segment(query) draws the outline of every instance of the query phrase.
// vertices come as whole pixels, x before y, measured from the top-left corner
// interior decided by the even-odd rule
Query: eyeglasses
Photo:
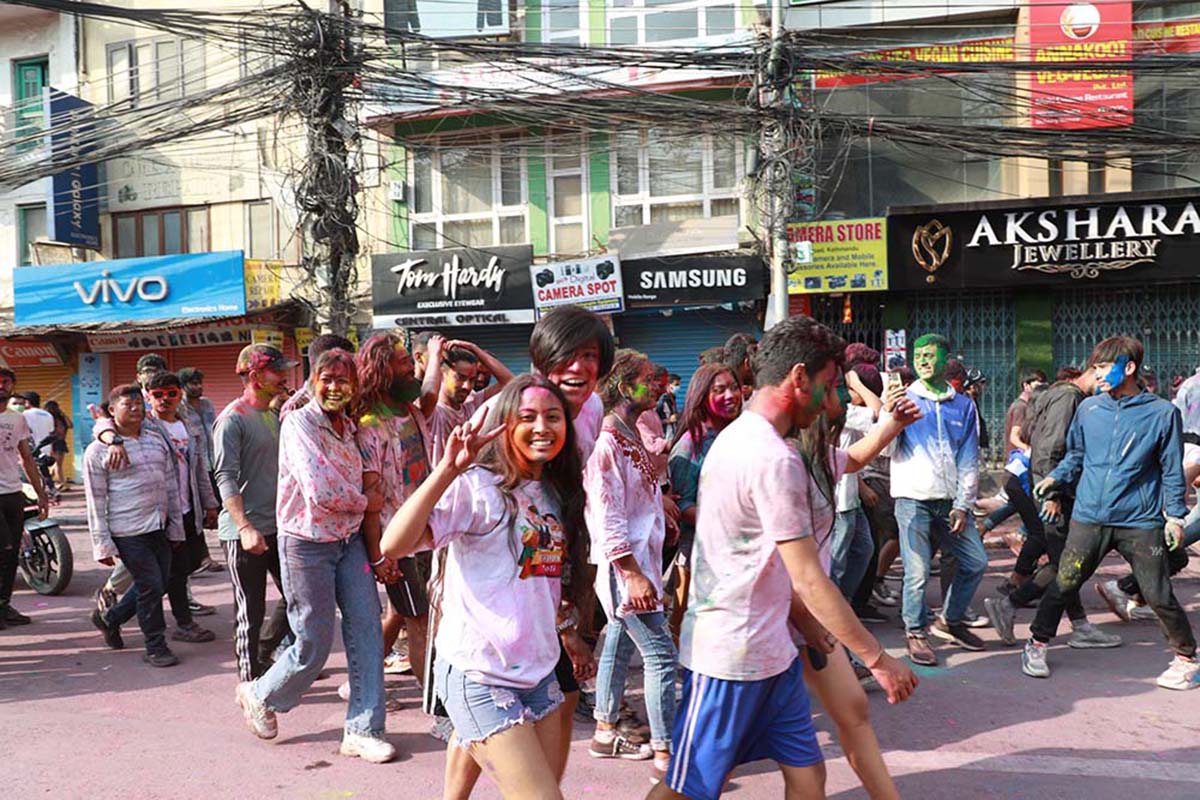
[[[157,390],[151,390],[149,394],[153,399],[160,400],[164,399],[169,400],[178,399],[180,396],[180,390],[173,388],[169,389]]]

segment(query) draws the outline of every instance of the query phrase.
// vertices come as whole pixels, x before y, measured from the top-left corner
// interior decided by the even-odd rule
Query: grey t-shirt
[[[228,405],[217,418],[214,428],[215,474],[222,505],[230,496],[241,495],[245,512],[250,522],[265,536],[276,535],[276,518],[275,513],[278,472],[279,422],[271,410],[258,411],[239,398]],[[238,540],[238,532],[228,512],[222,508],[218,525],[219,538],[223,540]]]

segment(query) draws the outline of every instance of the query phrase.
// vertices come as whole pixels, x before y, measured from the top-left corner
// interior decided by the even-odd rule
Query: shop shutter
[[[533,325],[497,325],[495,326],[467,326],[439,329],[439,332],[448,337],[469,341],[489,351],[515,374],[530,372],[529,342],[533,329]],[[420,333],[420,329],[413,329],[413,335]]]
[[[115,387],[137,381],[137,362],[140,357],[150,351],[136,350],[134,351],[121,351],[108,353],[109,375],[109,386]],[[166,357],[166,351],[160,351]]]
[[[48,401],[57,401],[66,416],[74,422],[74,411],[72,385],[74,367],[68,363],[62,366],[50,367],[26,367],[16,368],[17,382],[15,389],[16,393],[37,392],[43,409]],[[68,432],[68,453],[64,463],[64,468],[68,477],[73,477],[74,467],[74,429]]]
[[[749,312],[736,312],[719,309],[705,309],[690,311],[675,310],[668,316],[657,310],[625,312],[613,318],[619,346],[631,348],[644,352],[655,363],[680,376],[683,382],[677,397],[678,407],[682,409],[690,379],[699,366],[698,357],[701,352],[712,347],[723,345],[734,333],[745,332],[761,339],[763,331],[756,318]]]
[[[826,295],[809,295],[811,315],[815,320],[829,327],[849,343],[862,342],[883,354],[884,350],[885,331],[883,323],[883,301],[886,294],[871,292],[836,296]],[[850,322],[845,322],[845,298],[850,297]]]
[[[170,367],[175,373],[186,367],[198,368],[204,375],[205,396],[213,403],[218,413],[227,405],[241,394],[243,390],[241,380],[235,371],[237,358],[243,346],[239,344],[231,344],[175,349],[164,351]]]

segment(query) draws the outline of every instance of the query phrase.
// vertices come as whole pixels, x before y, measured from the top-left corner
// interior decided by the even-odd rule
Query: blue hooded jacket
[[[1091,524],[1131,528],[1162,529],[1165,515],[1182,519],[1186,515],[1181,414],[1173,405],[1151,393],[1144,392],[1117,400],[1107,393],[1085,399],[1075,413],[1066,441],[1067,453],[1050,476],[1064,485],[1077,483],[1072,519]]]

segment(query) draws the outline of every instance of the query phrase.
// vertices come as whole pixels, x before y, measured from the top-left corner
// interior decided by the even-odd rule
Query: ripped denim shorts
[[[518,724],[537,722],[549,715],[562,704],[564,697],[554,673],[549,673],[536,687],[525,689],[489,686],[476,682],[441,658],[437,658],[434,667],[436,689],[453,725],[459,745],[465,748],[474,743],[481,742]]]

